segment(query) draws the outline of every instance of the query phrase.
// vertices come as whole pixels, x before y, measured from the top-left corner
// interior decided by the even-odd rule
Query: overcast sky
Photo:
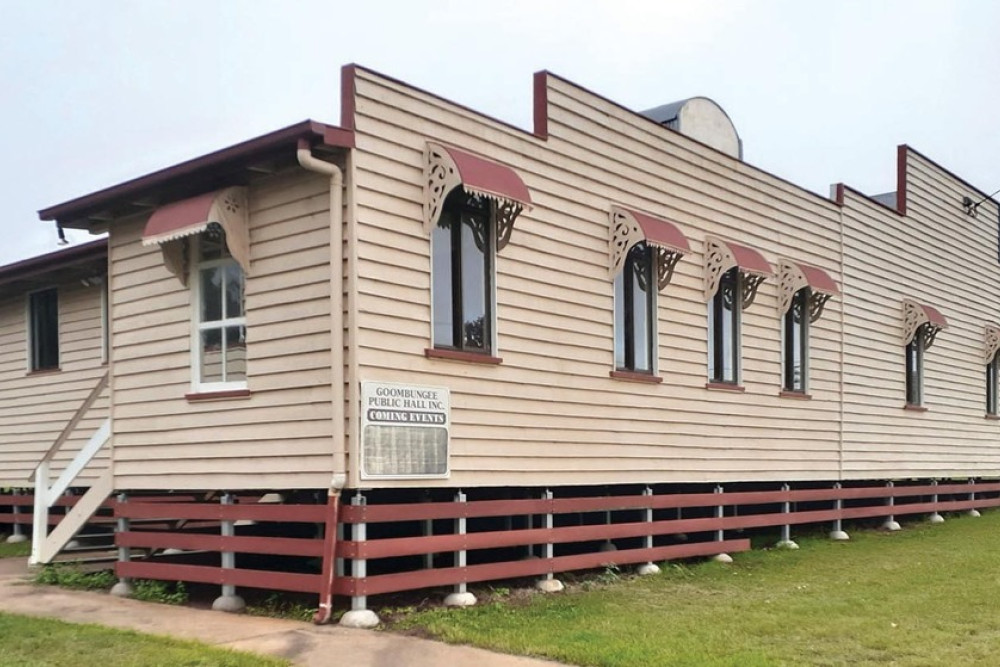
[[[730,114],[743,140],[746,161],[824,195],[832,182],[843,181],[871,194],[895,189],[895,145],[906,142],[986,192],[1000,189],[1000,44],[1000,1],[791,1],[616,0],[612,2],[511,0],[501,3],[443,0],[437,2],[196,0],[71,2],[0,0],[0,232],[0,265],[56,248],[54,225],[38,221],[37,210],[307,118],[339,123],[339,68],[353,61],[529,129],[531,121],[531,73],[545,68],[637,111],[699,94],[713,98]]]

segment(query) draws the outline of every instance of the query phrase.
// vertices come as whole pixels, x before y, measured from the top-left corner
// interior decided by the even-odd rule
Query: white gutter
[[[335,451],[333,458],[331,489],[339,493],[347,483],[347,465],[344,376],[343,267],[343,174],[341,169],[336,165],[313,156],[307,142],[300,140],[297,151],[298,163],[307,170],[328,175],[330,179],[329,206],[330,224],[330,292],[331,334],[331,417],[333,425]]]

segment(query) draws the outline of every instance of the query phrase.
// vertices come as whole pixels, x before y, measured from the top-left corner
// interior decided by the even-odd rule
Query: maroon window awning
[[[770,277],[774,275],[773,269],[769,263],[760,252],[753,248],[728,241],[719,240],[718,242],[725,246],[731,254],[734,261],[734,265],[742,272],[748,273],[765,277]]]
[[[690,253],[690,246],[685,236],[675,224],[666,220],[634,210],[615,207],[614,208],[635,220],[643,235],[645,242],[649,244],[666,248],[684,254]]]
[[[522,211],[532,207],[530,192],[516,171],[505,165],[454,147],[428,142],[426,147],[425,164],[425,188],[424,219],[425,231],[429,234],[439,222],[445,201],[454,188],[461,187],[467,194],[485,197],[496,201],[496,250],[502,250],[509,241],[515,221]]]
[[[813,292],[817,292],[828,295],[835,296],[840,294],[840,289],[836,282],[826,271],[820,268],[796,262],[795,265],[801,273],[805,280],[806,284]]]
[[[212,222],[219,224],[225,232],[227,246],[231,254],[245,271],[249,272],[249,236],[247,212],[246,188],[234,186],[165,205],[156,210],[147,222],[142,239],[143,246],[168,244],[179,239],[204,232]],[[177,266],[170,266],[171,270],[176,273]],[[170,259],[170,265],[177,263]]]
[[[819,319],[828,300],[841,293],[838,284],[824,269],[799,262],[783,259],[779,263],[779,296],[778,307],[780,315],[784,315],[791,306],[795,293],[804,288],[810,288],[809,304],[810,318],[813,322]]]
[[[925,344],[929,348],[937,332],[948,327],[948,323],[944,315],[934,307],[909,299],[903,299],[903,317],[904,321],[903,336],[904,345],[908,345],[912,340],[921,326],[928,325],[930,333]]]
[[[518,203],[524,208],[530,208],[532,203],[529,191],[518,174],[509,167],[453,147],[441,146],[440,148],[448,155],[454,164],[463,188],[468,192],[498,199],[503,199]]]
[[[656,256],[656,267],[658,275],[658,287],[662,290],[668,285],[672,277],[673,269],[680,257],[691,251],[688,240],[678,227],[671,222],[655,216],[612,204],[610,211],[609,270],[611,277],[617,276],[623,269],[628,253],[637,243],[644,242],[654,249]]]

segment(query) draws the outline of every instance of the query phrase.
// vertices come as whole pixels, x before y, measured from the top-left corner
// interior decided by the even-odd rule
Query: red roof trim
[[[306,139],[312,144],[320,144],[349,148],[354,146],[354,133],[347,129],[308,120],[166,168],[119,184],[39,211],[41,220],[56,220],[62,222],[81,218],[118,199],[124,199],[143,193],[177,179],[190,176],[194,173],[223,165],[250,159],[255,154],[277,149],[288,145],[296,147],[299,139]]]
[[[897,146],[897,178],[896,201],[896,208],[899,214],[905,216],[907,211],[907,177],[906,172],[907,154],[907,148],[905,144]]]
[[[753,248],[745,246],[729,241],[719,240],[729,249],[733,256],[739,269],[751,273],[767,276],[774,276],[774,271],[769,263],[760,252]]]
[[[60,268],[103,258],[107,256],[107,239],[103,238],[32,257],[0,267],[0,283],[5,283],[15,280],[43,274]]]
[[[534,134],[541,139],[548,140],[548,117],[547,72],[541,71],[533,74],[533,114]]]
[[[841,293],[838,285],[826,271],[820,268],[809,265],[795,262],[796,265],[802,273],[811,289],[816,292],[824,294],[837,295]]]
[[[666,220],[630,209],[623,209],[633,217],[639,225],[647,242],[651,244],[666,247],[682,254],[690,253],[690,246],[685,236],[675,224]]]

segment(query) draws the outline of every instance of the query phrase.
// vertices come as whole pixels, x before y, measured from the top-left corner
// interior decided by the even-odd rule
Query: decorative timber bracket
[[[938,332],[948,326],[947,322],[943,315],[933,307],[922,304],[910,299],[903,299],[903,345],[909,345],[919,331],[923,338],[923,345],[924,349],[930,348]]]
[[[751,306],[755,299],[759,286],[769,277],[774,277],[774,272],[770,265],[758,251],[752,248],[712,237],[707,237],[705,243],[706,266],[705,271],[705,299],[710,302],[718,290],[723,275],[731,269],[737,268],[740,274],[742,287],[742,308],[745,310]]]
[[[782,258],[779,263],[779,295],[778,306],[779,316],[783,316],[790,308],[794,295],[801,289],[810,288],[808,307],[811,322],[816,322],[821,316],[827,302],[834,296],[839,295],[840,291],[836,283],[826,272],[819,268],[795,262]]]
[[[610,210],[609,271],[612,279],[622,271],[629,251],[638,243],[645,242],[655,251],[655,264],[658,290],[663,290],[671,281],[675,266],[682,256],[691,251],[686,238],[673,223],[648,215],[613,205]]]

